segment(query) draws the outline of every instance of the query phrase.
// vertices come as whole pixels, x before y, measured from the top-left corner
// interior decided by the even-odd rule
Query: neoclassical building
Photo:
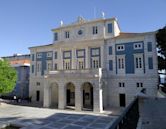
[[[51,44],[40,46],[30,47],[31,59],[30,82],[29,91],[33,101],[37,101],[42,102],[44,107],[53,107],[61,109],[72,108],[78,111],[85,110],[92,110],[96,112],[100,112],[109,107],[127,106],[143,88],[147,95],[152,97],[156,96],[158,80],[156,47],[155,34],[154,32],[140,33],[125,33],[121,32],[116,18],[112,18],[106,19],[104,18],[88,21],[79,16],[77,21],[68,25],[61,23],[60,27],[53,29],[54,39]]]

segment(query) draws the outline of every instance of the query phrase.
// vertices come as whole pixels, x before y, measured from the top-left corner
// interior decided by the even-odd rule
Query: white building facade
[[[32,101],[42,102],[44,107],[55,107],[60,109],[71,108],[71,107],[78,111],[90,109],[96,112],[102,112],[104,108],[113,107],[126,106],[133,100],[137,93],[141,91],[144,87],[147,95],[155,97],[157,93],[158,78],[157,65],[157,57],[155,36],[155,32],[141,33],[121,33],[116,18],[104,19],[105,18],[87,21],[80,17],[75,23],[68,25],[61,24],[60,27],[52,30],[54,34],[54,40],[51,44],[42,46],[30,47],[31,57],[30,83],[29,90]]]

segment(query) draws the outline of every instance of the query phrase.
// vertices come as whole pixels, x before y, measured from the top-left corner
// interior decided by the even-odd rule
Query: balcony
[[[64,70],[47,71],[45,71],[45,76],[49,77],[58,78],[100,78],[104,76],[102,75],[106,75],[106,71],[101,68],[97,69],[80,69],[82,70],[78,69]]]

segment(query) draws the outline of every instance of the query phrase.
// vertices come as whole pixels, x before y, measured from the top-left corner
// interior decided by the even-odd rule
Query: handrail
[[[136,129],[138,120],[139,118],[138,103],[138,98],[136,97],[127,107],[119,117],[119,118],[115,120],[115,121],[111,126],[109,129]],[[132,114],[135,118],[133,120],[131,117]],[[131,113],[136,113],[136,115],[134,114]]]

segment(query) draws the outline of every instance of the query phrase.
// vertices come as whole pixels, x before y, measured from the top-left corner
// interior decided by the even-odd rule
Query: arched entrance
[[[82,97],[83,103],[83,109],[89,109],[93,110],[93,87],[91,83],[87,82],[83,84],[82,87],[82,93],[83,99]]]
[[[50,94],[50,107],[54,108],[58,108],[58,84],[56,83],[52,83],[50,86],[50,90],[49,88],[50,92],[49,91]]]
[[[73,83],[70,82],[66,84],[66,106],[75,106],[75,87]]]

